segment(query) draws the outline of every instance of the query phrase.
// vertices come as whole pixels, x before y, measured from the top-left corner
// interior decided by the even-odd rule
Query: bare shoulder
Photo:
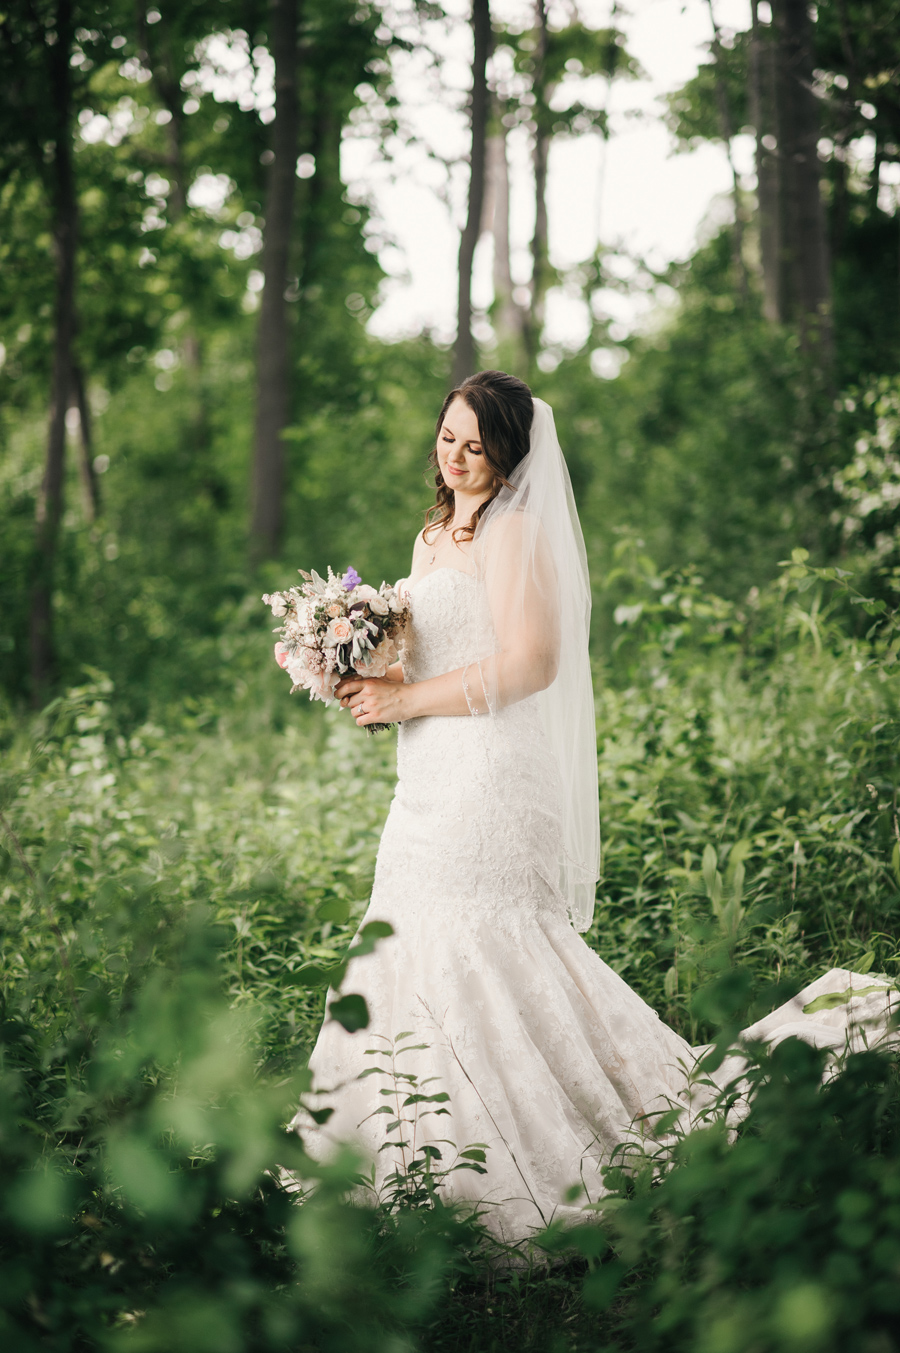
[[[414,542],[412,560],[413,568],[415,565],[425,550],[424,527],[417,535]]]

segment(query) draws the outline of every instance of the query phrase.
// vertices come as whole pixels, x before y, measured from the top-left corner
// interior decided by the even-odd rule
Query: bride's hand
[[[403,683],[389,677],[381,678],[370,678],[350,677],[341,681],[334,692],[344,709],[349,707],[359,727],[375,723],[391,723],[400,722],[404,719],[405,689]]]

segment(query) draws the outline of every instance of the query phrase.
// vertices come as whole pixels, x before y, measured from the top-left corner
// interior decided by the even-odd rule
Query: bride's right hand
[[[369,723],[391,723],[400,722],[407,716],[408,693],[416,688],[386,677],[376,678],[348,677],[343,678],[335,689],[335,694],[343,708],[350,707],[353,716],[360,727]]]

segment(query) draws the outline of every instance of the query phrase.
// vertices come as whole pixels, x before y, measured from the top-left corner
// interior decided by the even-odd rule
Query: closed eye
[[[482,448],[479,446],[474,446],[468,443],[465,448],[470,454],[482,455]],[[454,444],[456,439],[445,434],[441,439],[447,444]]]

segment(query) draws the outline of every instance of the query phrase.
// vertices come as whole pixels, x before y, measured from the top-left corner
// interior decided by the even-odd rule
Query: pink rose
[[[365,657],[354,663],[354,667],[358,674],[368,677],[383,677],[396,657],[396,650],[392,653],[388,644],[384,643],[375,650],[369,650]]]
[[[275,658],[278,664],[282,669],[286,669],[289,659],[289,654],[284,644],[278,641],[274,647]]]

